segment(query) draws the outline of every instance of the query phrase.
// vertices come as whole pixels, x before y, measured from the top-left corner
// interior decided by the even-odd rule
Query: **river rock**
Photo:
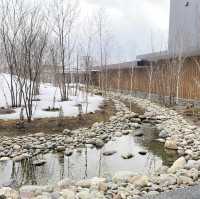
[[[60,193],[64,199],[75,199],[75,192],[69,189],[65,189],[60,192]],[[59,196],[58,198],[60,198]]]
[[[97,189],[99,189],[99,185],[102,183],[105,183],[106,182],[106,178],[99,178],[95,177],[91,179],[81,180],[76,183],[77,186],[84,188],[90,188],[92,186],[96,188]]]
[[[139,129],[134,132],[134,136],[138,137],[142,137],[144,134],[143,129]]]
[[[162,130],[159,134],[159,137],[165,139],[169,136],[169,134],[166,130]]]
[[[20,195],[21,199],[25,199],[34,197],[38,195],[38,194],[42,194],[42,192],[46,192],[47,191],[45,186],[28,185],[27,185],[26,186],[22,186],[20,189]]]
[[[4,188],[0,188],[0,198],[5,199],[3,198],[8,199],[19,199],[19,193],[16,191],[8,187],[2,187]]]
[[[67,137],[64,141],[65,144],[71,144],[73,142],[73,138],[71,137]]]
[[[166,140],[165,144],[165,148],[173,150],[177,150],[178,149],[176,140],[171,140],[173,139],[169,140]]]
[[[128,182],[134,185],[134,186],[142,188],[147,186],[149,181],[149,178],[146,176],[132,176],[134,177],[130,177],[128,181],[130,181]]]
[[[175,175],[169,174],[161,174],[159,178],[155,180],[157,181],[156,182],[160,184],[162,186],[168,186],[175,185],[177,182],[177,177]]]
[[[44,137],[46,135],[42,132],[40,132],[33,135],[36,137]]]
[[[161,143],[165,143],[165,139],[159,138],[161,139],[157,139],[155,140]]]
[[[147,153],[147,151],[139,151],[138,153],[141,155],[146,155]]]
[[[115,132],[115,136],[117,137],[121,137],[122,135],[122,133],[120,132]]]
[[[182,169],[185,167],[186,163],[186,161],[184,157],[181,157],[175,161],[172,166],[168,169],[168,173],[175,173],[177,170]]]
[[[185,185],[192,185],[193,184],[193,180],[189,177],[185,176],[179,176],[177,179],[177,184],[180,185],[184,184]]]
[[[16,156],[12,159],[14,160],[12,161],[19,162],[26,159],[30,157],[30,155],[28,154],[21,154],[23,155]]]
[[[124,159],[130,159],[134,157],[135,156],[131,153],[124,153],[126,154],[122,154],[121,157]]]
[[[5,162],[10,160],[10,158],[8,157],[2,157],[1,159],[0,157],[0,162]]]
[[[192,178],[192,179],[196,181],[198,179],[199,173],[197,169],[193,168],[190,170],[186,170],[185,175]]]
[[[112,179],[112,181],[115,183],[121,183],[128,182],[128,180],[131,176],[132,177],[136,175],[132,172],[130,171],[122,171],[115,173],[115,174]]]
[[[82,188],[90,188],[91,186],[91,180],[89,179],[85,180],[81,180],[76,183],[76,185]]]
[[[70,156],[73,154],[73,150],[67,149],[65,151],[65,155],[69,157]]]
[[[72,131],[68,129],[64,129],[63,132],[64,135],[70,136],[72,133]]]
[[[21,148],[22,147],[16,144],[14,144],[13,147],[14,150],[20,150]]]
[[[68,178],[66,178],[62,180],[57,183],[56,186],[58,189],[65,189],[74,184],[72,180]]]
[[[98,148],[102,148],[104,146],[104,142],[100,139],[96,139],[94,145]]]
[[[61,193],[57,192],[53,192],[52,194],[51,192],[51,199],[59,199],[61,197]]]
[[[130,130],[123,130],[122,133],[124,135],[129,135],[130,134]]]
[[[65,151],[65,146],[57,146],[56,150],[57,152],[61,152]]]
[[[200,170],[200,160],[197,161],[193,160],[188,160],[187,164],[185,166],[186,169],[190,169],[195,168],[198,170]]]
[[[46,164],[46,160],[35,160],[35,162],[34,160],[32,164],[35,166],[44,166],[42,165]]]
[[[111,156],[116,153],[118,152],[115,150],[109,150],[111,151],[107,151],[103,152],[103,155],[106,156]]]
[[[93,198],[91,194],[90,195],[89,190],[84,190],[80,191],[77,195],[78,198],[81,199],[92,199]]]

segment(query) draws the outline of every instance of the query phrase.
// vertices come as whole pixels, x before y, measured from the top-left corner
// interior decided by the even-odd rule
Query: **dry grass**
[[[92,126],[92,124],[96,122],[107,121],[110,117],[110,116],[114,114],[116,110],[115,111],[114,103],[111,101],[105,101],[103,105],[101,106],[99,110],[94,113],[90,113],[82,115],[82,117],[64,117],[62,121],[62,125],[58,125],[58,119],[56,118],[52,118],[36,119],[30,123],[25,122],[24,127],[23,129],[17,129],[16,124],[19,121],[15,120],[10,120],[8,121],[0,120],[0,135],[2,136],[6,135],[7,136],[12,136],[30,134],[39,132],[43,132],[49,134],[57,133],[61,133],[66,128],[71,130],[84,127],[88,127]]]

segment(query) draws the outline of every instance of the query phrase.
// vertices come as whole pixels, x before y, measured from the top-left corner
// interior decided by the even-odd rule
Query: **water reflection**
[[[68,177],[76,180],[90,178],[96,176],[110,176],[118,171],[125,170],[130,170],[137,173],[146,174],[155,170],[163,164],[166,165],[170,165],[173,160],[177,158],[176,154],[170,154],[165,152],[162,144],[158,142],[154,141],[157,137],[155,129],[148,127],[144,127],[144,137],[138,138],[134,137],[131,135],[121,137],[109,142],[100,150],[93,148],[85,148],[80,151],[74,152],[72,156],[68,157],[61,153],[57,154],[51,153],[43,155],[17,163],[11,161],[0,163],[0,185],[12,183],[14,186],[19,187],[24,184],[41,185],[54,184],[64,178]],[[34,166],[33,161],[37,159],[45,159],[47,163],[42,166]],[[130,160],[125,160],[120,156],[125,153],[131,153],[135,156]],[[103,156],[103,151],[115,150],[118,152],[111,156]],[[143,156],[138,153],[140,151],[144,151],[144,150],[148,151],[147,155]]]

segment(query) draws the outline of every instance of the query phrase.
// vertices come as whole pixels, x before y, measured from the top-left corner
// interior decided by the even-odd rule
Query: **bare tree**
[[[112,38],[109,32],[107,25],[108,25],[106,12],[104,9],[100,8],[98,11],[96,18],[97,35],[98,43],[99,54],[100,72],[100,78],[99,76],[100,85],[99,85],[102,91],[106,91],[108,86],[108,71],[107,64],[108,66],[109,47],[111,39]]]
[[[70,73],[72,55],[74,50],[75,44],[72,37],[73,32],[72,32],[77,15],[77,3],[72,3],[72,1],[65,2],[64,0],[54,0],[54,2],[52,6],[51,11],[53,14],[52,18],[53,22],[52,27],[54,32],[53,36],[57,39],[59,46],[58,50],[59,54],[59,59],[62,69],[62,78],[60,87],[61,101],[65,101],[69,100],[69,91],[70,75],[66,77],[66,70],[67,68]]]
[[[23,24],[21,39],[21,52],[22,52],[19,69],[17,71],[18,74],[23,74],[22,78],[19,79],[19,83],[22,87],[23,84],[22,96],[28,121],[29,122],[31,121],[33,112],[32,113],[33,107],[33,99],[35,95],[35,90],[38,83],[38,79],[41,69],[43,62],[44,51],[47,44],[48,32],[46,21],[41,11],[38,7],[35,7],[28,11],[28,15],[27,13],[26,19]]]
[[[18,66],[17,57],[19,54],[18,50],[21,31],[23,23],[24,22],[26,13],[23,7],[25,1],[21,0],[17,1],[18,0],[1,0],[0,3],[0,8],[1,12],[0,19],[0,32],[1,42],[3,46],[3,55],[5,56],[5,60],[4,64],[7,65],[9,74],[10,74],[10,82],[7,82],[8,87],[10,92],[11,99],[11,103],[12,107],[22,106],[21,105],[21,101],[22,89],[18,83],[17,82],[20,77],[16,77],[16,69]]]

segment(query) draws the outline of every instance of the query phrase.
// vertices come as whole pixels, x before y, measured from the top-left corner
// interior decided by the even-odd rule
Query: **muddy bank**
[[[41,132],[48,134],[62,133],[63,129],[67,129],[72,130],[80,128],[87,128],[91,126],[96,122],[103,122],[107,121],[110,117],[110,116],[114,115],[116,111],[115,108],[114,104],[112,100],[107,101],[105,100],[103,105],[100,106],[100,110],[99,110],[94,113],[83,114],[81,118],[79,117],[64,117],[61,125],[57,123],[60,123],[57,118],[52,118],[36,119],[30,123],[25,122],[24,128],[18,129],[16,124],[17,124],[18,120],[11,120],[7,121],[3,120],[0,120],[0,135],[3,136],[16,136],[20,135],[31,134]]]

